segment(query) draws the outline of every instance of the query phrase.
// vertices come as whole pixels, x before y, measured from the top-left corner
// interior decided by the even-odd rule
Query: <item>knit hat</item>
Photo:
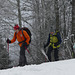
[[[16,30],[20,28],[17,23],[16,25],[15,23],[14,30]]]

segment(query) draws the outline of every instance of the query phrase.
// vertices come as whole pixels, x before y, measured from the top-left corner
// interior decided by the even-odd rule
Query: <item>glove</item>
[[[8,38],[6,41],[7,43],[11,43],[11,42]]]

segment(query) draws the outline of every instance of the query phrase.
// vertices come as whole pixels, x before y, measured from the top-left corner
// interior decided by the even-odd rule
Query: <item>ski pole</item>
[[[45,50],[41,49],[42,54],[45,56],[45,62],[50,60],[48,58],[48,57],[44,51]]]
[[[30,55],[34,61],[36,60],[32,57],[32,56],[29,51],[26,47],[25,45],[25,48]]]
[[[7,43],[8,51],[9,53],[9,43]]]
[[[49,61],[48,56],[46,54],[46,49],[44,48],[41,49],[42,52],[45,57],[45,62],[48,61]],[[45,43],[42,44],[45,45]]]
[[[26,47],[26,45],[25,48],[30,55],[30,53],[29,51]]]

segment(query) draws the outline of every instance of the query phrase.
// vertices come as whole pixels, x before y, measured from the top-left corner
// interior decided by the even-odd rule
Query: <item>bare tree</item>
[[[2,36],[0,34],[0,69],[3,69],[8,68],[9,62],[9,55],[7,49],[8,48],[4,48],[5,46],[3,44],[2,40]]]
[[[55,5],[55,9],[56,21],[56,29],[59,30],[59,9],[58,4],[58,0],[55,0],[55,4],[53,5]]]
[[[18,13],[19,25],[21,28],[22,26],[21,19],[21,15],[20,4],[20,0],[17,0],[17,1]]]
[[[74,34],[74,40],[75,38],[75,0],[72,0],[71,5],[72,3],[72,34]]]

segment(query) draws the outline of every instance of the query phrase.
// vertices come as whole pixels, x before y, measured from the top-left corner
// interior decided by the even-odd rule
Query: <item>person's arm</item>
[[[23,33],[26,39],[26,43],[29,44],[30,38],[27,32],[25,31],[23,31]]]
[[[14,43],[16,40],[16,33],[15,31],[12,41],[11,39],[11,43]]]

